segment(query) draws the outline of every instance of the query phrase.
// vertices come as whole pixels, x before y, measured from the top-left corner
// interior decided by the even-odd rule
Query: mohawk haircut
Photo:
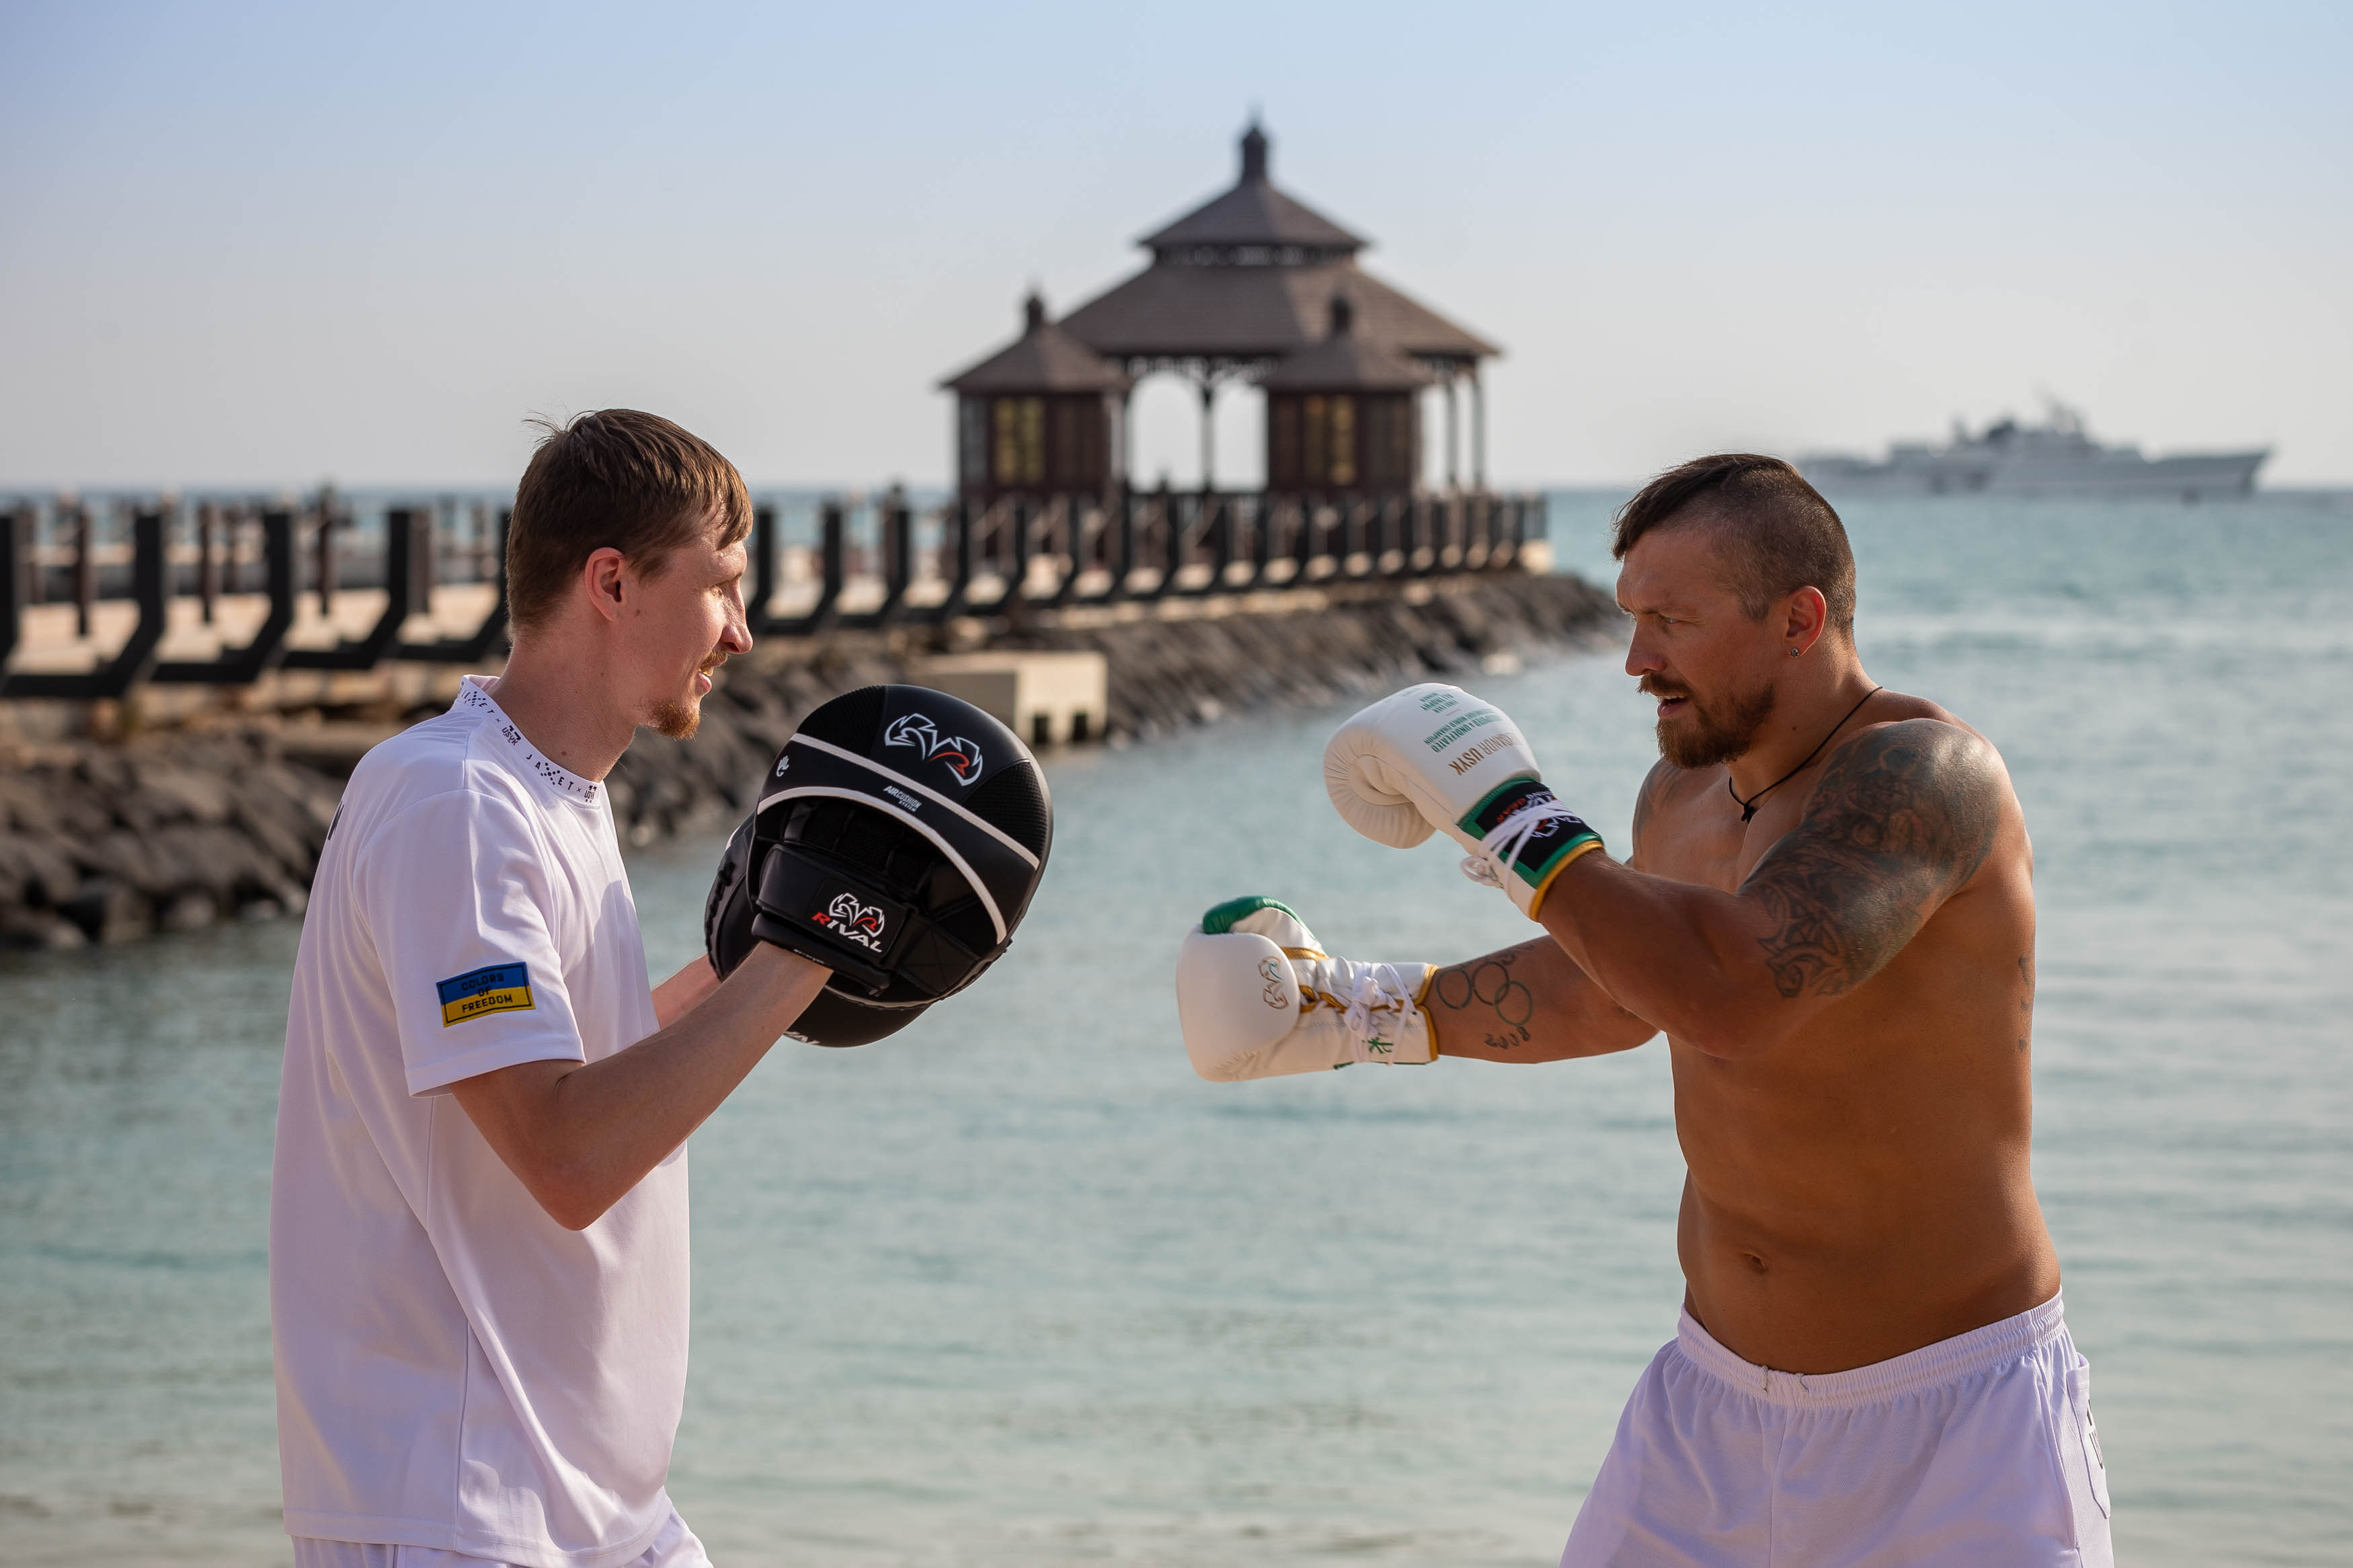
[[[1787,461],[1756,454],[1719,454],[1691,460],[1655,477],[1619,510],[1615,521],[1611,555],[1621,561],[1643,535],[1672,525],[1705,528],[1725,561],[1726,583],[1751,620],[1761,620],[1775,603],[1806,585],[1819,589],[1826,601],[1830,624],[1852,640],[1856,600],[1854,562],[1846,532],[1837,512]]]

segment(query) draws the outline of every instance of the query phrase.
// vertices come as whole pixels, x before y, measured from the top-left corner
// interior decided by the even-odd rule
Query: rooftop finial
[[[1255,110],[1249,126],[1240,140],[1242,183],[1263,182],[1269,178],[1269,139],[1260,125]]]
[[[1025,333],[1032,333],[1041,329],[1046,323],[1046,308],[1040,290],[1033,286],[1024,300],[1024,322]]]

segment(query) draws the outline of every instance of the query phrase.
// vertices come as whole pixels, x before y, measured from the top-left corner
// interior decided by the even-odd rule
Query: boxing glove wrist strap
[[[1457,824],[1463,833],[1479,837],[1479,851],[1461,861],[1463,875],[1479,883],[1508,889],[1514,879],[1533,891],[1526,910],[1534,919],[1554,879],[1574,860],[1603,847],[1599,834],[1556,798],[1538,780],[1520,778],[1508,781],[1489,793]]]

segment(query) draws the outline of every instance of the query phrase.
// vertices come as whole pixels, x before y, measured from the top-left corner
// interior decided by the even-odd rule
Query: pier
[[[484,668],[504,651],[503,510],[480,500],[397,499],[365,506],[325,489],[305,498],[43,494],[0,498],[0,697],[20,733],[63,735],[71,726],[28,712],[27,703],[127,703],[145,721],[168,721],[207,709],[339,708],[421,700],[437,669]],[[900,633],[903,646],[965,651],[1066,621],[1152,613],[1162,603],[1547,568],[1544,498],[1479,491],[1335,494],[1166,490],[1007,495],[918,504],[898,489],[870,497],[755,497],[747,605],[755,637],[807,641],[858,631]]]

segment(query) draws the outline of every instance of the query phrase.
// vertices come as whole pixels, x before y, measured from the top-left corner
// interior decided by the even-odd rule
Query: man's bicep
[[[1989,853],[2000,821],[2002,787],[2000,765],[1984,742],[1955,726],[1930,720],[1913,720],[1871,729],[1835,752],[1809,800],[1800,824],[1768,851],[1742,887],[1740,895],[1760,908],[1767,930],[1757,939],[1778,991],[1785,998],[1841,994],[1875,973],[1913,938],[1939,904],[1972,878]]]

